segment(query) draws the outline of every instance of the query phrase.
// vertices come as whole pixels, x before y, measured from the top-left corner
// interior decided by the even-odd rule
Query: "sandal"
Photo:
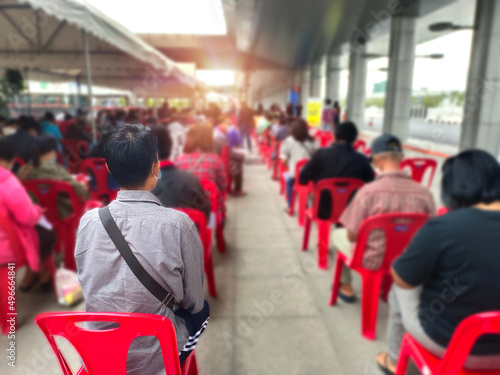
[[[387,352],[381,352],[383,353],[379,353],[378,356],[383,354],[383,364],[380,364],[377,360],[377,364],[380,369],[384,374],[389,375],[395,375],[395,372],[391,371],[389,367],[389,363],[392,363],[389,356]]]

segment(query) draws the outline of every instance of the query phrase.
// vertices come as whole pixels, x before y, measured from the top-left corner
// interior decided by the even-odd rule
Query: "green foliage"
[[[365,107],[371,107],[384,108],[385,106],[385,97],[377,97],[373,98],[367,98],[365,101]]]
[[[442,103],[446,96],[445,94],[439,94],[435,95],[426,95],[422,97],[421,105],[425,108],[434,108],[438,107]]]
[[[450,98],[452,103],[456,104],[457,106],[461,107],[464,105],[465,99],[465,92],[454,91],[450,93]]]
[[[0,77],[0,111],[4,113],[8,112],[8,104],[10,100],[24,90],[26,86],[22,74],[19,70],[7,69],[3,77]]]

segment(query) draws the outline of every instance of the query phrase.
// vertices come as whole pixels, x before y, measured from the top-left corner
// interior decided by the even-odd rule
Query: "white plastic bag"
[[[64,306],[70,306],[77,303],[83,299],[83,292],[79,281],[76,272],[63,268],[59,268],[56,272],[55,277],[55,282],[58,299],[59,303]]]

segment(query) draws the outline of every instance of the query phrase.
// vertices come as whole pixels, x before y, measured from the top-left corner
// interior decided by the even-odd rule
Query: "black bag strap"
[[[107,207],[100,208],[98,212],[100,219],[105,229],[115,246],[118,250],[136,277],[151,294],[152,294],[165,306],[172,309],[175,301],[174,295],[167,291],[151,277],[147,271],[143,267],[136,258],[111,215],[108,205]]]

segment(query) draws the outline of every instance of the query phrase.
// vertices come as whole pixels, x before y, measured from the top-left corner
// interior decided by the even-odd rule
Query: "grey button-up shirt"
[[[203,250],[196,226],[185,214],[162,206],[154,195],[146,191],[120,191],[116,200],[109,204],[110,212],[134,254],[142,266],[157,282],[174,295],[179,304],[193,313],[199,312],[203,307],[204,302],[203,279]],[[98,216],[98,209],[87,212],[82,218],[78,230],[75,253],[79,279],[85,296],[87,312],[118,312],[159,314],[168,318],[175,324],[179,352],[183,348],[189,335],[182,319],[177,317],[147,290],[134,275],[109,237]],[[157,339],[141,338],[135,340],[130,350],[127,365],[129,374],[150,374],[163,373],[162,360]]]

